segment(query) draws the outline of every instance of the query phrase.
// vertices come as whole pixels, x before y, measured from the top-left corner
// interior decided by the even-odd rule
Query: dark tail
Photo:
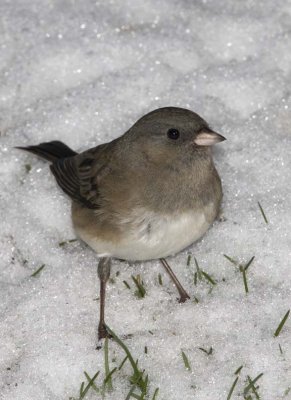
[[[58,159],[66,158],[74,156],[78,154],[63,143],[59,141],[52,141],[50,142],[42,143],[36,146],[20,147],[15,147],[18,149],[24,150],[32,153],[40,157],[52,162],[56,161]]]

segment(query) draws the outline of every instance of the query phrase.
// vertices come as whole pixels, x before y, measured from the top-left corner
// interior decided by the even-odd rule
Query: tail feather
[[[34,146],[22,147],[15,147],[18,149],[24,150],[32,153],[36,155],[49,161],[53,162],[59,159],[66,158],[74,156],[78,154],[66,145],[63,143],[59,141],[52,141],[50,142],[42,143],[38,145]]]

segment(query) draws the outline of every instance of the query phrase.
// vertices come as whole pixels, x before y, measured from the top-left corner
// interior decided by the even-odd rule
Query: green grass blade
[[[238,381],[239,377],[236,377],[236,378],[233,383],[228,394],[227,399],[228,400],[230,400],[235,388]]]
[[[259,201],[258,204],[258,205],[262,215],[266,224],[268,224],[268,220],[264,211]]]
[[[207,350],[203,348],[199,347],[198,349],[205,353],[205,354],[209,355],[213,354],[213,349],[211,346],[209,350]]]
[[[243,367],[243,365],[241,365],[235,372],[234,374],[237,375],[239,374]]]
[[[45,266],[45,264],[44,264],[39,268],[32,274],[31,273],[31,277],[36,277],[42,270]]]
[[[101,371],[97,371],[96,373],[88,383],[84,390],[80,391],[80,395],[79,400],[82,400],[85,396],[90,388],[94,382],[95,380],[98,376],[100,372]],[[82,384],[81,387],[82,389]]]
[[[67,244],[73,243],[77,241],[79,239],[69,239],[71,240],[67,240],[65,241],[59,242],[59,246],[62,247],[66,245]]]
[[[196,271],[194,274],[194,284],[196,287],[197,283],[197,278],[198,276]]]
[[[111,378],[113,374],[117,371],[117,367],[116,367],[114,368],[113,368],[105,378],[104,380],[104,384],[107,384],[110,380],[111,382],[111,386],[112,386],[112,382]],[[114,388],[110,389],[112,390]]]
[[[127,283],[128,282],[124,280],[123,282],[125,286],[129,289],[130,289],[130,285]]]
[[[190,253],[187,258],[187,266],[190,266],[192,256],[191,255]]]
[[[214,281],[213,277],[212,279],[210,275],[205,272],[206,271],[201,270],[202,275],[205,277],[208,282],[214,286],[215,284],[216,286],[216,281]]]
[[[157,396],[158,396],[159,388],[156,388],[152,398],[152,400],[156,400]]]
[[[108,337],[105,338],[104,351],[104,357],[105,371],[105,375],[106,377],[104,381],[104,390],[106,385],[107,384],[109,392],[113,390],[111,375],[110,373],[109,360],[109,354],[108,341]],[[107,378],[107,382],[106,380]]]
[[[136,388],[136,385],[132,386],[132,387],[126,397],[125,400],[129,400],[132,396],[133,398],[133,393]]]
[[[97,392],[99,392],[99,388],[95,385],[94,381],[91,386],[92,388],[93,389]],[[87,372],[85,371],[84,370],[84,374],[87,379],[88,382],[90,382],[91,378]]]
[[[191,371],[191,367],[188,359],[186,355],[182,350],[181,352],[182,356],[185,367],[188,371]]]
[[[239,265],[238,264],[234,259],[229,256],[225,254],[223,254],[224,257],[233,264],[235,265]]]
[[[139,386],[144,384],[144,379],[143,381],[142,374],[143,374],[138,368],[137,364],[134,360],[128,348],[127,347],[119,337],[106,325],[105,325],[108,332],[113,338],[120,346],[125,352],[132,367],[134,372],[134,377],[135,381]]]
[[[242,268],[243,279],[245,291],[247,295],[248,291],[249,293],[247,281],[246,272],[245,268]]]
[[[255,258],[255,256],[253,256],[247,263],[244,268],[246,271],[252,263]]]
[[[250,383],[248,385],[244,390],[244,395],[248,395],[247,394],[249,391],[254,385],[263,375],[263,373],[262,373],[260,374],[256,377],[256,378],[252,380],[250,378]]]
[[[280,333],[289,315],[290,311],[290,309],[289,309],[281,321],[276,330],[274,334],[275,337],[277,337]]]
[[[146,291],[143,285],[136,277],[132,276],[132,279],[135,284],[137,288],[137,293],[136,293],[139,298],[144,298],[146,293]]]
[[[120,371],[127,360],[128,358],[128,356],[126,356],[123,360],[118,368],[119,372]]]
[[[141,396],[134,393],[132,393],[130,397],[135,398],[137,400],[143,400],[144,398],[144,396]]]
[[[202,275],[201,270],[198,263],[197,259],[194,257],[194,259],[197,271],[197,275],[199,280],[202,280]]]
[[[32,167],[31,166],[30,164],[26,164],[24,165],[25,167],[26,173],[29,173],[30,172]]]
[[[255,396],[257,400],[261,399],[260,398],[255,386],[253,382],[249,376],[247,376],[249,383],[251,390],[252,388],[253,393]]]
[[[81,384],[79,394],[80,392],[80,398],[81,398],[84,388],[84,384],[86,383],[82,382]]]

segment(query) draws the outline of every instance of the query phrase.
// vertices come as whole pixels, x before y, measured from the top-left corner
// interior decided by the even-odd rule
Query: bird
[[[180,295],[179,301],[184,302],[190,298],[167,262],[166,257],[174,255],[186,248],[203,236],[219,214],[222,198],[222,189],[221,180],[213,162],[211,147],[216,144],[225,140],[225,137],[211,129],[206,121],[196,113],[188,109],[173,107],[163,107],[152,111],[143,116],[122,135],[111,141],[78,153],[60,141],[53,141],[31,146],[16,148],[28,151],[50,162],[50,168],[59,186],[69,197],[72,201],[71,213],[73,226],[77,236],[92,248],[99,258],[98,275],[100,282],[100,304],[98,334],[99,340],[110,336],[105,321],[105,306],[106,284],[110,276],[112,258],[137,262],[147,260],[160,259],[177,288]]]

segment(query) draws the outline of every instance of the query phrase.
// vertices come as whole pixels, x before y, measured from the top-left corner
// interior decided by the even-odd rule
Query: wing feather
[[[90,209],[95,209],[99,208],[98,201],[98,189],[94,181],[94,176],[92,176],[92,167],[85,166],[81,162],[78,166],[78,157],[69,157],[71,158],[60,159],[56,161],[50,166],[51,170],[54,175],[57,182],[64,192],[75,201]],[[91,166],[94,161],[92,158]]]

